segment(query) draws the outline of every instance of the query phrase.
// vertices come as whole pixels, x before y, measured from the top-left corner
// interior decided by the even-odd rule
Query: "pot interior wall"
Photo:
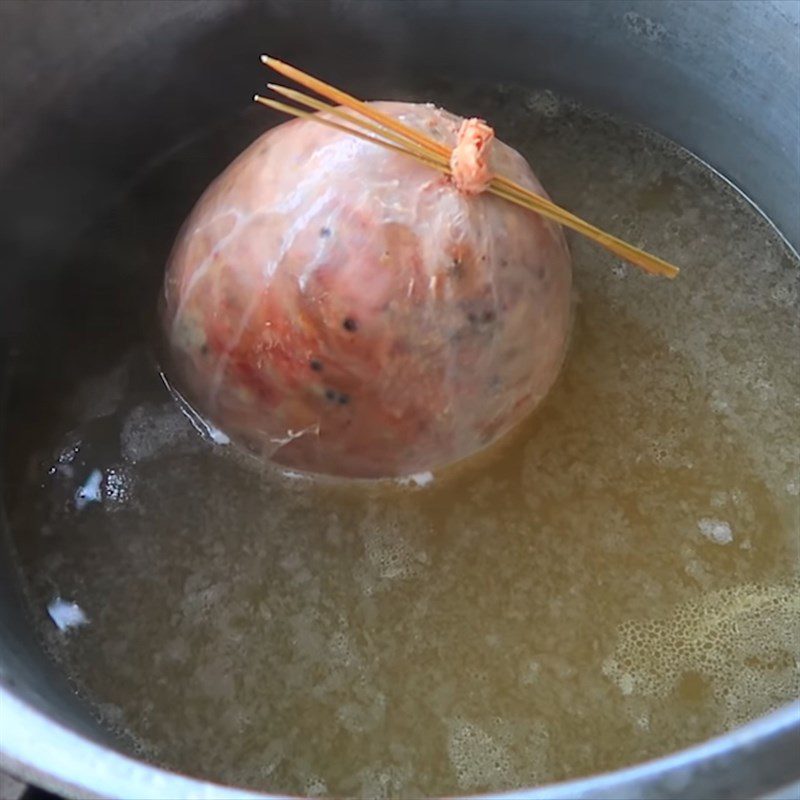
[[[0,253],[3,265],[0,292],[0,321],[5,372],[20,337],[31,336],[54,288],[62,253],[99,210],[111,203],[149,162],[202,129],[242,108],[268,78],[256,57],[265,51],[298,63],[363,96],[393,96],[437,76],[513,82],[550,89],[649,126],[697,153],[750,196],[796,248],[800,245],[800,228],[796,192],[800,175],[798,147],[798,5],[779,2],[704,3],[664,2],[418,2],[357,3],[335,2],[132,2],[114,3],[6,2],[0,6],[0,105],[5,113],[0,139]],[[0,561],[0,680],[14,692],[64,724],[100,740],[104,735],[51,666],[30,633],[7,552]],[[197,164],[198,187],[218,172],[219,164]]]

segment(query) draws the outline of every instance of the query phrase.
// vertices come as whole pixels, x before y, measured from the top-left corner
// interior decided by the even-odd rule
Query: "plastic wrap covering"
[[[412,159],[310,121],[293,121],[268,131],[243,152],[206,191],[184,225],[169,261],[165,285],[164,322],[172,358],[171,377],[200,414],[241,444],[291,468],[350,477],[391,477],[433,470],[475,453],[505,434],[540,402],[555,380],[565,352],[570,320],[571,272],[569,252],[559,227],[506,201],[485,193],[475,196],[460,192],[448,177]],[[382,102],[375,105],[453,147],[463,120],[434,106]],[[490,167],[544,196],[544,191],[523,156],[496,140],[489,155]]]

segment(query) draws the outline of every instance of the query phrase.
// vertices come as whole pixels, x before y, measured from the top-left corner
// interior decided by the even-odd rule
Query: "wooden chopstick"
[[[260,58],[264,64],[305,87],[370,119],[370,123],[294,90],[270,84],[271,89],[308,107],[346,119],[349,123],[372,131],[377,137],[357,132],[357,128],[343,126],[284,104],[255,96],[258,102],[299,117],[308,118],[350,133],[368,141],[411,156],[448,174],[451,151],[447,146],[348,94],[292,66],[265,55]],[[602,230],[503,176],[495,176],[487,190],[491,193],[542,215],[591,239],[609,251],[652,274],[675,278],[680,270],[672,264]]]

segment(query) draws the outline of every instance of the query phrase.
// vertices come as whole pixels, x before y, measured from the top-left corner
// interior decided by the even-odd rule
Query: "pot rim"
[[[761,794],[778,790],[800,778],[800,762],[794,757],[800,750],[800,699],[750,723],[684,750],[616,771],[530,789],[476,796],[509,800],[557,800],[569,798],[636,798],[725,797],[756,792]],[[261,798],[273,800],[291,795],[266,794],[222,785],[153,766],[91,740],[54,721],[19,698],[5,686],[0,686],[0,768],[23,780],[48,789],[78,797],[112,797],[145,800],[179,800]]]

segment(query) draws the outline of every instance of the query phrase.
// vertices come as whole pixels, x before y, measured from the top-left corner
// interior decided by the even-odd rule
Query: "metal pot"
[[[212,0],[190,3],[167,0],[123,0],[111,3],[60,3],[7,0],[0,5],[0,252],[3,258],[0,322],[4,358],[35,321],[34,295],[51,280],[60,254],[84,224],[124,188],[150,160],[214,120],[238,110],[265,79],[256,56],[268,50],[365,94],[390,94],[414,76],[428,72],[458,74],[462,79],[507,80],[547,87],[649,126],[692,150],[749,195],[796,248],[800,247],[800,37],[800,4],[791,0],[691,2],[687,0],[551,0],[474,2],[450,0],[392,2]],[[36,644],[2,533],[0,569],[0,743],[3,769],[65,795],[122,797],[245,797],[253,794],[190,779],[121,755]],[[763,796],[800,778],[800,704],[794,704],[736,731],[681,753],[619,772],[514,795],[522,797],[649,798]]]

